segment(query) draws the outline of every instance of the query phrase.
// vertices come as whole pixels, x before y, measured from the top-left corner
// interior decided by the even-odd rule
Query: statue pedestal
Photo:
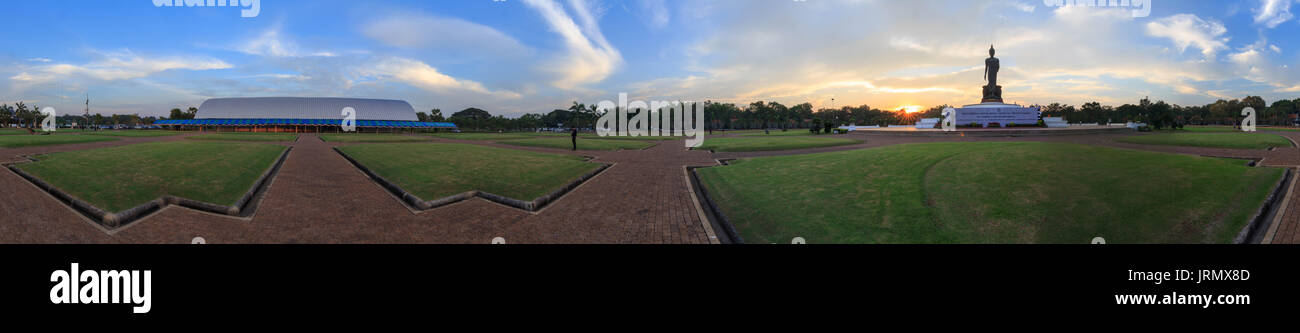
[[[1003,103],[1002,94],[1002,87],[999,85],[991,86],[987,85],[983,87],[983,97],[980,103]]]
[[[1019,125],[1036,125],[1039,119],[1040,107],[1025,107],[1014,104],[1007,104],[999,102],[986,102],[979,104],[968,105],[956,109],[956,115],[955,124],[959,126],[976,124],[986,128],[992,123],[996,123],[1004,127],[1014,124]]]

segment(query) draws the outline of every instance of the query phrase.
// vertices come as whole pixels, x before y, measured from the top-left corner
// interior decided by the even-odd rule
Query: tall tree
[[[9,125],[13,120],[13,108],[7,104],[2,104],[4,105],[0,105],[0,127],[9,127]]]

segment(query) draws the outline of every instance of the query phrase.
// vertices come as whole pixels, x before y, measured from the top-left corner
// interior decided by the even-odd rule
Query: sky
[[[158,7],[155,0],[89,1],[9,1],[6,29],[0,30],[0,103],[24,102],[80,114],[88,94],[92,113],[164,115],[172,108],[196,107],[208,98],[275,96],[357,97],[407,100],[419,111],[440,108],[445,115],[472,106],[511,117],[565,108],[574,101],[593,103],[627,93],[632,100],[707,100],[745,104],[758,100],[795,104],[807,102],[818,108],[865,105],[888,110],[907,105],[974,104],[980,100],[984,59],[990,44],[996,46],[1002,69],[999,79],[1006,101],[1027,104],[1100,102],[1113,105],[1135,102],[1145,96],[1186,106],[1256,94],[1270,101],[1300,98],[1300,22],[1291,9],[1300,10],[1300,0],[1177,1],[1148,0],[1149,8],[1058,6],[1055,0],[718,0],[574,0],[330,1],[259,0],[256,16],[244,18],[240,7]]]

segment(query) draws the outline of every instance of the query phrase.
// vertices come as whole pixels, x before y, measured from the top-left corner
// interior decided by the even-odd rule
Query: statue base
[[[993,86],[987,85],[983,87],[983,97],[980,103],[1003,103],[1002,94],[1002,87],[999,85]]]
[[[996,124],[1003,128],[1013,125],[1025,125],[1036,126],[1040,118],[1040,107],[1025,107],[1014,104],[1007,104],[1000,102],[984,102],[980,104],[967,105],[956,109],[955,125],[960,126],[977,125],[981,127],[990,127],[990,124]]]

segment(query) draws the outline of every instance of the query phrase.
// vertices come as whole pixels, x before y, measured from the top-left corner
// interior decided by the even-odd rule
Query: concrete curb
[[[694,191],[698,192],[699,197],[703,202],[705,207],[706,217],[713,223],[720,227],[723,232],[720,236],[726,237],[719,237],[719,241],[724,244],[744,244],[744,240],[727,217],[723,214],[722,210],[718,207],[701,183],[696,169],[703,168],[716,167],[718,166],[711,166],[707,167],[687,167],[690,177],[690,184]],[[721,160],[717,160],[720,166],[726,166],[731,159]]]
[[[1260,243],[1270,227],[1272,216],[1278,213],[1278,209],[1282,207],[1277,203],[1286,198],[1286,193],[1289,188],[1288,184],[1293,180],[1293,173],[1290,168],[1286,168],[1284,175],[1278,182],[1265,200],[1263,205],[1259,209],[1248,221],[1247,225],[1240,231],[1233,241],[1233,244]]]
[[[1273,212],[1273,217],[1259,244],[1273,244],[1273,241],[1276,237],[1276,232],[1283,222],[1282,217],[1286,215],[1290,202],[1294,195],[1295,181],[1293,177],[1291,183],[1284,185],[1286,189],[1281,201]],[[1293,167],[1289,167],[1290,172],[1294,173],[1300,170]]]

